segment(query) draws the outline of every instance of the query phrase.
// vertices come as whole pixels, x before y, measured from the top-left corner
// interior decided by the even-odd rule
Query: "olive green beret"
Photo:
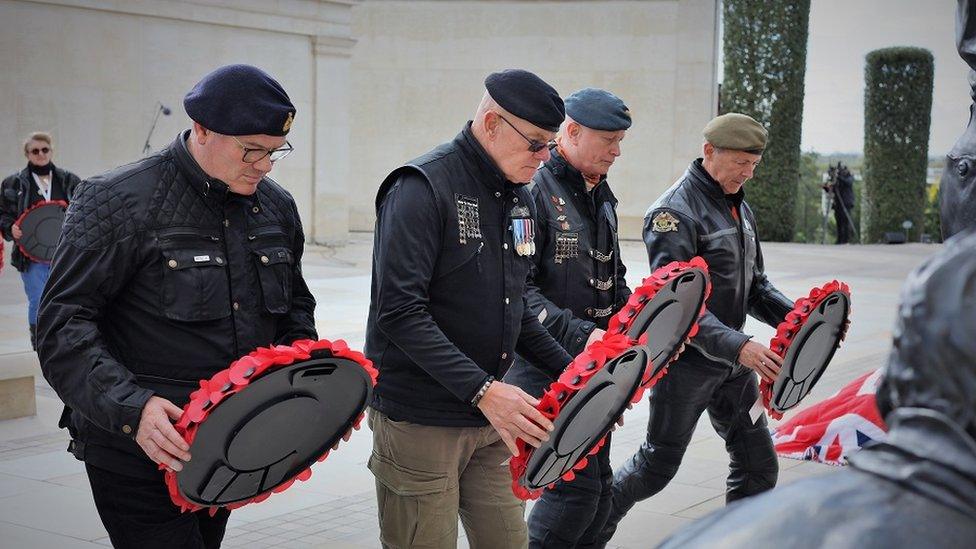
[[[761,124],[749,116],[738,113],[729,113],[716,117],[707,124],[703,131],[703,135],[706,141],[717,148],[743,151],[755,154],[762,154],[766,146],[768,132]]]

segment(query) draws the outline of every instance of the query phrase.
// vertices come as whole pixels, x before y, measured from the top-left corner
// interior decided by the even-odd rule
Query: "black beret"
[[[184,96],[184,108],[189,117],[209,130],[226,135],[258,135],[284,136],[290,130],[296,111],[287,94],[278,82],[262,70],[250,65],[236,64],[221,67],[205,76]]]
[[[567,116],[585,127],[597,130],[608,131],[627,130],[632,124],[630,111],[620,98],[605,90],[594,88],[584,88],[574,93],[565,99],[565,107]]]
[[[554,88],[533,73],[519,69],[508,69],[503,71],[492,73],[485,80],[485,87],[492,99],[500,106],[512,114],[527,121],[540,128],[553,132],[558,130],[565,117],[565,108],[562,100]]]

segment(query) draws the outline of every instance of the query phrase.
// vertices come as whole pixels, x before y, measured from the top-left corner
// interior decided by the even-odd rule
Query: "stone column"
[[[355,40],[348,37],[318,35],[313,38],[315,71],[314,82],[314,104],[315,116],[312,196],[313,200],[311,228],[306,229],[308,241],[320,244],[337,245],[344,243],[348,237],[349,219],[349,189],[348,185],[350,169],[349,139],[350,131],[350,73],[351,55]]]

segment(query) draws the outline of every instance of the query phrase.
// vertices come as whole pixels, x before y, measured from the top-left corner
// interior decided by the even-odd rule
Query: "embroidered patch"
[[[678,230],[677,226],[679,222],[679,220],[669,212],[661,212],[652,219],[652,232],[669,232]]]
[[[468,238],[475,239],[479,239],[483,238],[480,228],[480,221],[478,199],[469,197],[459,194],[455,194],[457,208],[459,235],[459,240],[460,244],[466,244]]]

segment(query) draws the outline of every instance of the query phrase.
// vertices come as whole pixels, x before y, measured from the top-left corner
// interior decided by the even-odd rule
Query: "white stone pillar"
[[[315,115],[312,196],[311,228],[306,230],[309,241],[321,244],[336,245],[344,243],[348,237],[349,219],[349,196],[350,153],[349,149],[350,121],[350,59],[355,40],[347,37],[318,35],[313,38],[315,72],[314,81],[314,109]]]

